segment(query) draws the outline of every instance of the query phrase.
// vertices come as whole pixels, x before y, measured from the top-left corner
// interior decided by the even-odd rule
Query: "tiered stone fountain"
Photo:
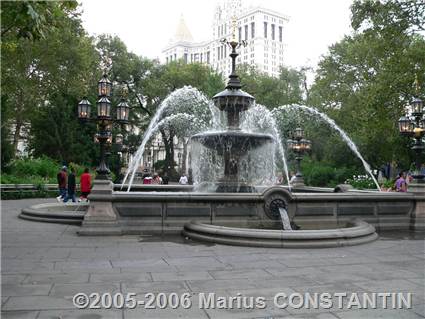
[[[237,53],[236,48],[242,44],[234,39],[227,43],[233,48],[230,56],[232,59],[232,69],[227,86],[224,90],[213,97],[214,105],[221,111],[225,112],[227,121],[227,130],[216,132],[199,133],[191,137],[192,141],[197,142],[214,151],[222,157],[224,170],[223,175],[215,185],[215,192],[221,192],[242,193],[255,191],[254,186],[247,183],[246,179],[241,177],[240,165],[241,157],[245,156],[254,150],[266,144],[274,142],[274,138],[269,134],[257,133],[243,132],[240,127],[240,113],[246,111],[254,104],[255,100],[253,96],[241,90],[241,83],[235,70]]]

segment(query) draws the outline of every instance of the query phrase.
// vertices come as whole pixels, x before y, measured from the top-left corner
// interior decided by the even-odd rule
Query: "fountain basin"
[[[247,151],[255,149],[262,146],[267,143],[271,143],[275,140],[271,135],[260,133],[251,133],[238,130],[234,130],[232,131],[224,131],[201,133],[192,136],[191,140],[199,142],[207,148],[216,150],[219,155],[223,155],[227,150],[233,154],[245,155]]]
[[[404,230],[415,229],[417,218],[414,211],[424,201],[425,197],[409,193],[388,193],[351,191],[343,193],[325,193],[326,189],[318,189],[318,193],[310,192],[290,193],[283,187],[277,186],[265,189],[261,192],[249,193],[195,193],[188,191],[190,186],[171,185],[174,191],[163,191],[169,186],[137,185],[135,192],[127,192],[113,191],[112,184],[109,191],[104,190],[100,191],[93,190],[90,196],[90,203],[77,203],[73,204],[53,203],[36,205],[23,209],[19,217],[44,222],[83,224],[78,233],[82,235],[164,234],[179,234],[186,224],[193,220],[207,224],[238,228],[263,228],[280,231],[281,223],[279,215],[271,215],[269,203],[279,199],[283,201],[291,220],[306,230],[322,229],[324,225],[344,225],[356,217],[372,225],[378,230]],[[98,215],[87,216],[90,209]],[[105,216],[106,211],[111,215]]]
[[[191,239],[216,243],[221,244],[262,247],[285,248],[320,248],[357,245],[370,242],[376,240],[378,237],[373,226],[359,219],[355,219],[348,222],[343,228],[331,229],[307,230],[295,230],[289,231],[261,229],[237,228],[206,224],[195,221],[185,224],[182,234]]]

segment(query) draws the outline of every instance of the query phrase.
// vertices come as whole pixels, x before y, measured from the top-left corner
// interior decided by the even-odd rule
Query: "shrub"
[[[15,160],[8,165],[7,170],[7,174],[2,174],[1,179],[1,183],[25,184],[28,183],[36,184],[39,183],[50,183],[55,182],[57,173],[59,166],[57,162],[47,157],[42,157],[40,158],[31,159],[29,158],[19,159]]]
[[[346,184],[351,184],[354,188],[359,189],[376,189],[376,186],[374,182],[370,176],[366,175],[355,175],[345,181]]]
[[[336,185],[344,183],[348,179],[352,177],[353,175],[358,173],[358,169],[351,167],[339,167],[337,168],[327,163],[320,162],[314,161],[306,157],[302,162],[302,171],[306,185],[312,186],[323,187],[335,187]]]

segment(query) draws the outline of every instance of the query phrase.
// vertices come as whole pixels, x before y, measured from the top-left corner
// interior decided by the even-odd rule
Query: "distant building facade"
[[[165,63],[181,59],[187,63],[199,62],[210,65],[217,71],[228,77],[231,71],[231,61],[229,47],[220,41],[224,38],[230,39],[232,34],[232,16],[237,15],[237,25],[236,36],[239,41],[243,40],[247,41],[247,46],[239,50],[240,55],[237,59],[237,64],[244,63],[254,65],[261,71],[271,76],[278,76],[279,68],[284,62],[284,53],[285,49],[284,34],[288,17],[278,12],[260,7],[243,8],[240,0],[231,0],[216,8],[212,28],[212,40],[204,42],[195,42],[183,18],[181,18],[174,37],[168,45],[163,50],[163,59]]]

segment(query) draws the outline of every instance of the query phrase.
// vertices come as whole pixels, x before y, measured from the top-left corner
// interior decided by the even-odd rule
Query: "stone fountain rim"
[[[355,219],[349,222],[353,223],[353,227],[325,230],[303,230],[291,231],[259,229],[239,228],[220,226],[200,223],[195,221],[185,224],[181,235],[191,239],[229,245],[260,247],[283,248],[321,248],[347,246],[357,245],[373,241],[378,238],[375,227],[359,219]]]

